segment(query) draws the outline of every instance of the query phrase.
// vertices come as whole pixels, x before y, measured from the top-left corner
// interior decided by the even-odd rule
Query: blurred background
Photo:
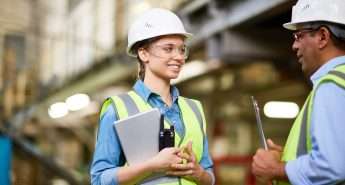
[[[283,145],[287,137],[290,127],[310,88],[291,49],[292,34],[282,28],[282,24],[290,21],[291,8],[297,1],[290,0],[91,0],[0,0],[0,173],[0,182],[5,184],[9,181],[14,185],[66,185],[89,184],[89,168],[93,153],[100,106],[106,97],[129,91],[136,79],[137,63],[125,54],[128,27],[137,15],[151,7],[161,7],[171,9],[181,17],[188,31],[194,33],[194,37],[188,44],[191,49],[191,54],[179,78],[173,82],[180,90],[183,95],[201,100],[205,109],[208,125],[207,129],[212,157],[214,161],[218,185],[243,185],[256,184],[254,177],[250,173],[251,158],[260,144],[254,112],[250,99],[251,95],[255,96],[260,106],[266,136]]]

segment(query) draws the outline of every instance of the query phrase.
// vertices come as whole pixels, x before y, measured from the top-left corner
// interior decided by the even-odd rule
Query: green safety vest
[[[310,134],[311,114],[313,106],[314,97],[316,92],[318,88],[321,84],[330,82],[335,84],[345,89],[345,65],[339,65],[334,69],[320,79],[308,96],[303,106],[292,127],[290,132],[286,143],[284,149],[282,156],[282,161],[286,162],[292,160],[293,160],[302,155],[310,153],[312,147]],[[279,182],[278,185],[287,185],[290,183],[284,182]]]
[[[185,129],[185,134],[181,136],[175,132],[175,146],[179,147],[186,146],[189,141],[193,141],[192,149],[196,156],[197,161],[200,162],[203,152],[203,139],[206,132],[206,123],[202,107],[199,101],[195,100],[189,99],[179,96],[178,99],[178,105],[180,109],[181,113],[182,122]],[[117,96],[113,96],[107,99],[103,104],[101,109],[100,118],[101,118],[111,104],[114,108],[118,119],[120,120],[137,113],[149,110],[153,108],[149,103],[145,101],[134,91],[131,91],[127,93]],[[167,185],[195,185],[196,183],[185,178],[166,176],[158,179],[153,182],[148,182],[142,184],[146,185],[156,184]],[[167,119],[164,119],[164,128],[170,128],[170,125]]]

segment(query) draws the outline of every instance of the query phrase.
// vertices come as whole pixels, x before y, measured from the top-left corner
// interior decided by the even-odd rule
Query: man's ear
[[[319,44],[319,49],[322,49],[326,47],[329,43],[331,39],[331,33],[327,28],[323,27],[321,27],[319,33],[319,39],[318,46]]]
[[[138,56],[143,63],[147,63],[148,61],[148,52],[143,48],[139,48],[138,51]]]

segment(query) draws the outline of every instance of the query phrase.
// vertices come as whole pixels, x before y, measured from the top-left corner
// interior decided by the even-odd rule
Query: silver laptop
[[[115,122],[114,125],[120,141],[124,154],[129,165],[137,164],[152,157],[159,153],[159,134],[161,115],[158,109],[155,108],[148,111],[139,113],[135,115],[129,117]]]

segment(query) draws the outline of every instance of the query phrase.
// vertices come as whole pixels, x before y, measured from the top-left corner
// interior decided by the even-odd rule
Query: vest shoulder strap
[[[102,105],[100,116],[100,120],[110,105],[113,109],[118,119],[119,119],[119,116],[117,108],[116,98],[120,99],[123,103],[128,113],[128,117],[129,116],[136,114],[140,112],[138,107],[134,101],[130,96],[128,93],[123,93],[125,94],[122,94],[110,97],[107,98]]]
[[[136,114],[140,112],[138,107],[136,103],[134,101],[127,92],[126,94],[122,94],[118,96],[124,103],[128,113],[128,116],[131,116]]]
[[[345,64],[343,64],[336,66],[333,70],[329,71],[324,77],[322,77],[318,84],[318,85],[321,84],[326,81],[332,81],[338,85],[342,85],[341,81],[342,82],[344,82],[345,78]]]
[[[324,83],[330,82],[333,83],[339,87],[344,89],[345,91],[345,64],[343,64],[336,67],[336,68],[330,71],[324,76],[321,78],[317,84],[315,89],[317,89]],[[315,91],[314,92],[315,94]]]
[[[99,123],[110,106],[112,107],[114,112],[117,119],[120,119],[120,116],[119,111],[117,106],[116,99],[120,99],[123,103],[125,109],[127,110],[128,116],[135,115],[133,114],[139,113],[139,110],[137,106],[133,100],[129,95],[128,93],[118,95],[109,97],[102,103],[102,105],[99,116]],[[98,129],[97,133],[96,140],[98,139]],[[119,106],[121,106],[121,105],[117,105]]]
[[[183,97],[180,98],[184,98],[182,99],[186,100],[187,103],[190,107],[197,118],[204,135],[205,135],[205,126],[203,114],[201,106],[201,103],[200,102],[196,100]]]

